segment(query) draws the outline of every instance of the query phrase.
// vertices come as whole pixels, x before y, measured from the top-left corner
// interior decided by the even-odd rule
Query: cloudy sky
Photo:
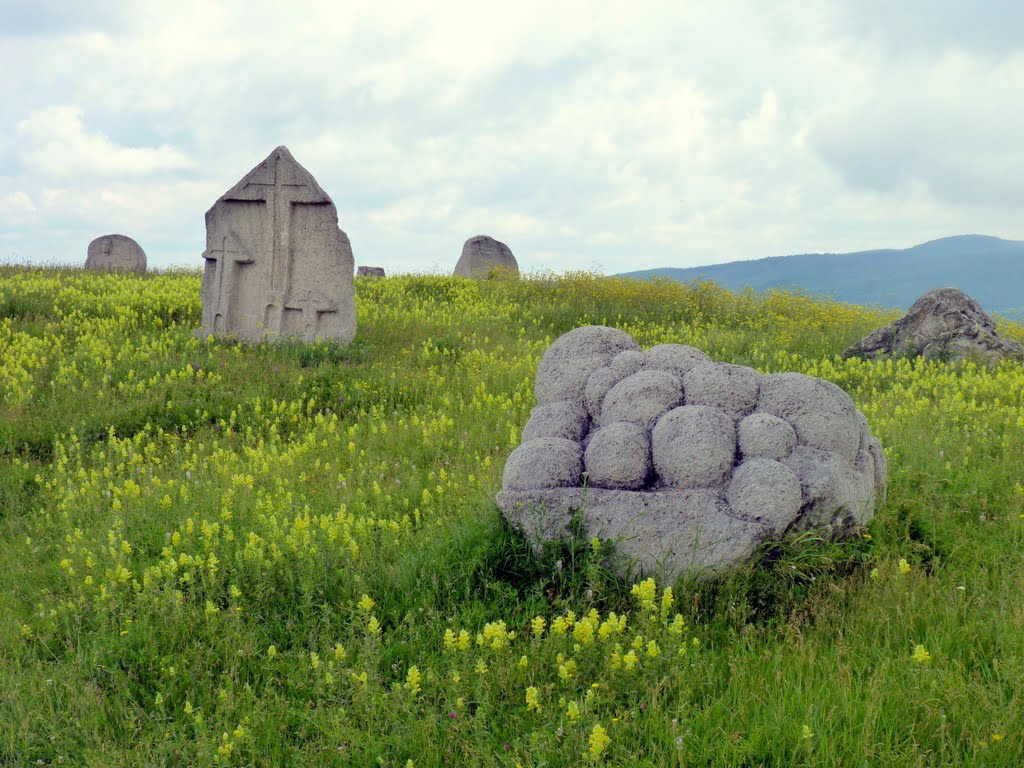
[[[151,266],[200,265],[205,242],[204,213],[215,200],[278,145],[284,143],[333,198],[359,264],[382,265],[391,272],[451,271],[466,237],[486,233],[509,244],[524,269],[594,269],[607,273],[659,266],[691,266],[790,253],[901,247],[947,235],[978,232],[1024,241],[1024,4],[1007,0],[632,0],[628,2],[303,0],[280,3],[248,0],[0,0],[0,261],[82,262],[90,239],[113,231],[130,235],[144,246]]]

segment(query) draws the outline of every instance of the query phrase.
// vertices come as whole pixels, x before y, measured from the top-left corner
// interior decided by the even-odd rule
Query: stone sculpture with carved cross
[[[252,341],[296,336],[308,341],[325,336],[348,343],[355,334],[353,259],[348,237],[338,227],[335,205],[309,172],[282,145],[229,190],[207,211],[207,266],[203,281],[203,334],[226,334]]]

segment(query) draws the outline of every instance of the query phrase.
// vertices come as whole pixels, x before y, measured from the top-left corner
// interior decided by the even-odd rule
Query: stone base
[[[620,558],[619,575],[624,577],[637,576],[637,571],[671,582],[684,575],[708,576],[723,572],[749,559],[755,549],[771,535],[770,527],[732,515],[725,501],[718,492],[707,490],[622,491],[587,488],[560,488],[547,490],[501,491],[496,501],[508,521],[521,531],[537,549],[544,542],[568,539],[573,510],[581,510],[585,537],[614,541]]]

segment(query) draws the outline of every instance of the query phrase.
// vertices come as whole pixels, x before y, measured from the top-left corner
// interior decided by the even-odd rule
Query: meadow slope
[[[73,269],[0,268],[0,765],[519,766],[1017,766],[1024,755],[1024,366],[1005,363],[997,370],[914,361],[841,361],[841,350],[893,316],[787,293],[733,294],[709,284],[648,283],[575,274],[477,282],[425,275],[356,281],[359,332],[353,345],[244,345],[192,337],[200,315],[198,273],[104,276]],[[609,544],[577,540],[534,560],[526,543],[504,527],[493,502],[504,464],[533,405],[532,379],[541,354],[558,334],[588,322],[621,327],[645,346],[672,341],[701,347],[715,360],[824,377],[849,391],[890,455],[889,499],[856,540],[831,545],[810,534],[764,548],[755,564],[714,582],[626,585],[608,575]],[[1024,341],[1024,327],[1007,323],[1000,332]]]

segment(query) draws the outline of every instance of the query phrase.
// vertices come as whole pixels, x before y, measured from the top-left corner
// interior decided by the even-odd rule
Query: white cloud
[[[165,145],[155,148],[139,148],[119,146],[103,133],[87,131],[83,123],[83,109],[71,106],[57,106],[35,111],[18,123],[15,132],[15,151],[28,171],[45,178],[78,178],[86,176],[116,178],[144,176],[194,167],[194,162],[181,150]]]
[[[609,272],[667,264],[682,266],[784,253],[907,244],[944,234],[974,231],[1024,238],[1024,151],[1017,140],[1024,126],[1024,42],[981,14],[967,19],[947,3],[928,3],[926,24],[901,11],[889,23],[878,3],[729,0],[589,3],[528,0],[497,6],[466,0],[416,4],[368,0],[298,0],[285,14],[274,4],[248,0],[106,3],[101,25],[80,12],[62,26],[53,20],[59,4],[48,0],[20,23],[26,38],[0,38],[0,57],[20,64],[0,78],[0,174],[38,207],[17,229],[42,252],[74,251],[101,231],[125,231],[145,245],[154,264],[202,250],[203,214],[214,200],[277,145],[285,142],[334,198],[360,263],[378,263],[393,270],[453,266],[466,237],[484,232],[510,243],[524,267],[582,268],[598,262]]]
[[[38,209],[32,199],[25,191],[15,191],[0,197],[0,221],[6,225],[22,225],[30,221]]]

